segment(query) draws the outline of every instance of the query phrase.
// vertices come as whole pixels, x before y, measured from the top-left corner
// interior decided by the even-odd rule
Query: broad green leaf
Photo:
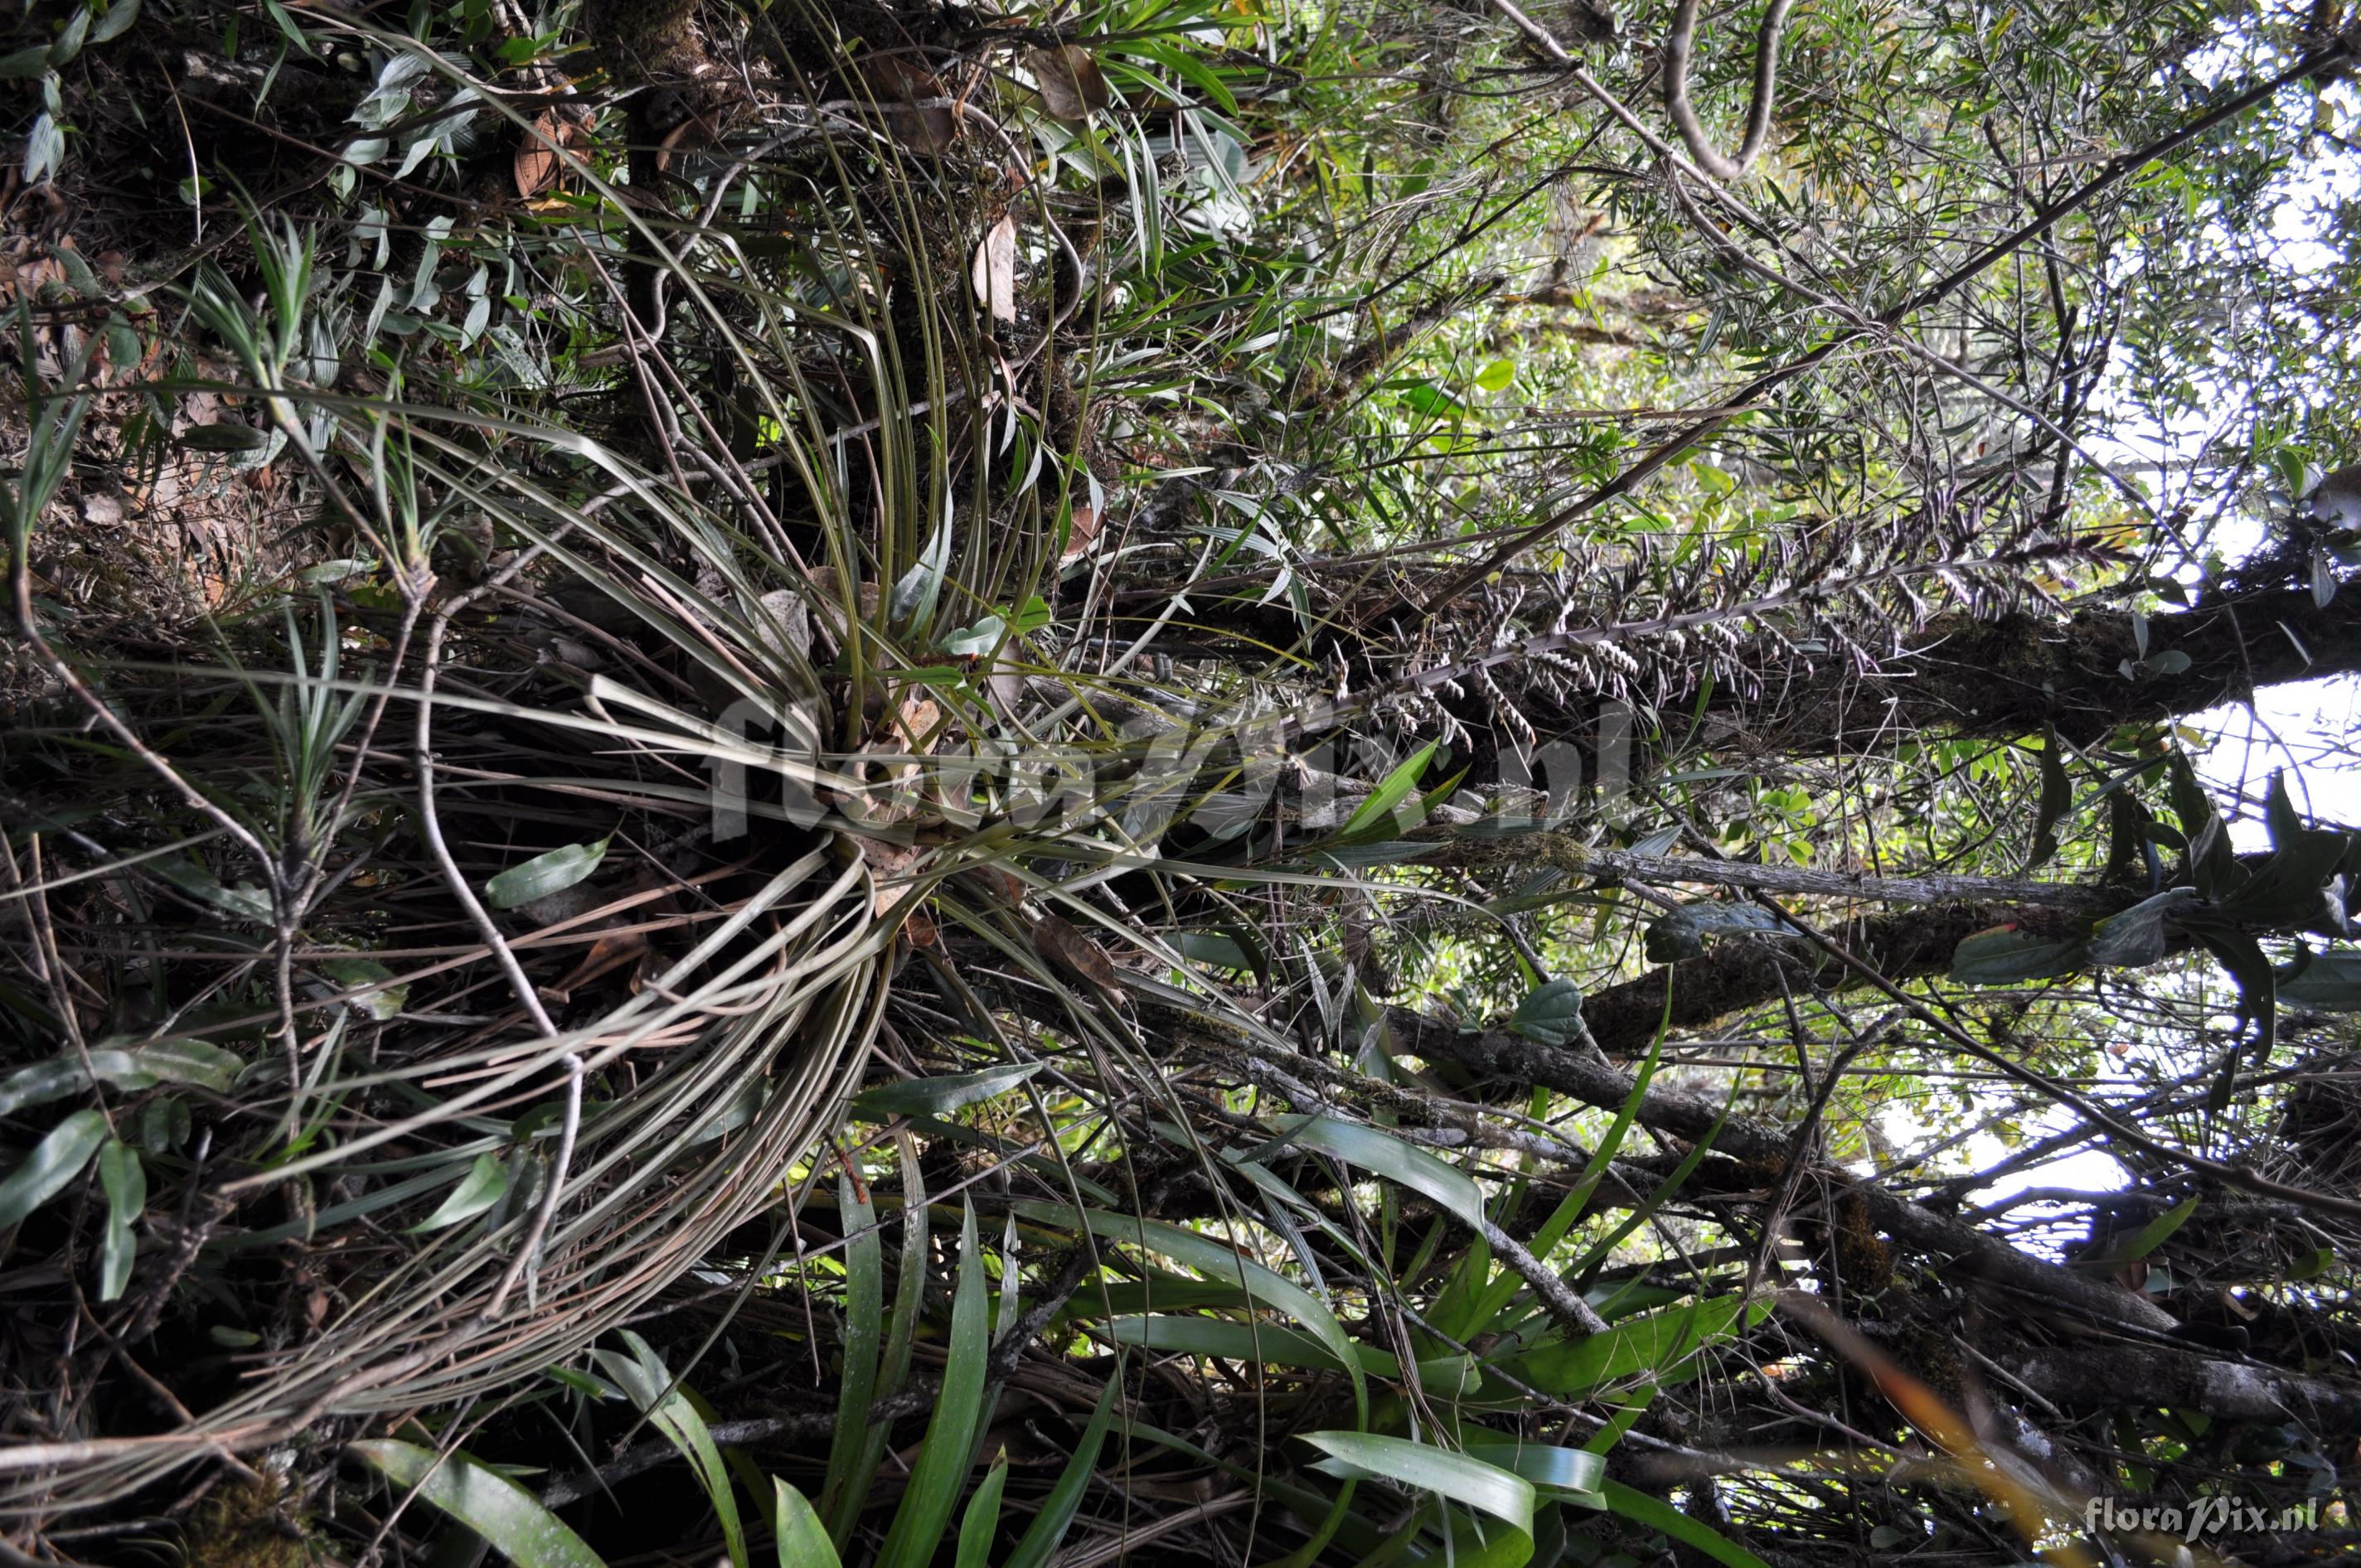
[[[1052,623],[1055,615],[1042,596],[1035,595],[1027,598],[1016,611],[1007,627],[1012,636],[1027,637]]]
[[[1391,818],[1396,807],[1410,795],[1440,744],[1432,741],[1393,769],[1377,789],[1360,804],[1349,817],[1339,836],[1350,839],[1381,825],[1392,827]]]
[[[431,1215],[410,1229],[408,1234],[426,1234],[461,1223],[492,1208],[507,1191],[510,1175],[506,1163],[490,1151],[478,1155],[467,1174]]]
[[[126,32],[139,15],[142,0],[114,0],[91,29],[86,41],[93,44],[108,42]]]
[[[1673,991],[1666,987],[1664,1006],[1647,1052],[1633,1077],[1632,1088],[1604,1136],[1596,1144],[1583,1171],[1529,1244],[1535,1256],[1549,1257],[1584,1211],[1631,1128],[1658,1067],[1670,1024]],[[1521,1280],[1511,1271],[1487,1284],[1468,1318],[1470,1333],[1485,1328],[1521,1288]]]
[[[2170,795],[2189,854],[2191,878],[2199,894],[2214,899],[2231,894],[2245,878],[2224,825],[2186,753],[2176,750],[2169,758],[2168,771]]]
[[[2276,989],[2279,1001],[2290,1007],[2335,1012],[2361,1012],[2361,949],[2340,947],[2301,958],[2279,973]]]
[[[1306,1332],[1265,1322],[1258,1324],[1223,1318],[1184,1315],[1124,1316],[1107,1320],[1105,1332],[1115,1343],[1165,1353],[1215,1357],[1260,1365],[1294,1366],[1330,1371],[1344,1371],[1345,1365],[1328,1345]],[[1389,1378],[1399,1371],[1395,1356],[1365,1345],[1354,1344],[1355,1360],[1367,1373]]]
[[[1707,1525],[1691,1518],[1655,1497],[1612,1480],[1601,1480],[1600,1491],[1612,1512],[1690,1547],[1731,1568],[1770,1568],[1763,1560],[1734,1543]]]
[[[269,897],[247,882],[225,888],[211,870],[190,857],[164,857],[145,863],[145,869],[191,896],[203,901],[239,919],[258,922],[269,921],[272,912]]]
[[[919,1453],[877,1559],[878,1568],[925,1568],[944,1534],[965,1483],[965,1471],[983,1405],[988,1343],[986,1277],[978,1249],[976,1222],[972,1204],[965,1204],[943,1379]]]
[[[631,1354],[598,1349],[592,1354],[611,1379],[689,1461],[720,1522],[729,1556],[735,1568],[748,1568],[744,1532],[728,1468],[704,1419],[678,1387],[660,1357],[642,1337],[629,1329],[620,1331]]]
[[[804,1495],[783,1480],[774,1477],[774,1520],[778,1568],[840,1568],[840,1559],[822,1523]]]
[[[1289,1315],[1313,1334],[1347,1370],[1356,1384],[1357,1408],[1367,1397],[1351,1343],[1332,1310],[1304,1288],[1211,1236],[1162,1223],[1095,1211],[1079,1213],[1068,1207],[1022,1200],[1012,1207],[1023,1217],[1060,1228],[1086,1227],[1103,1238],[1161,1253],[1216,1281],[1238,1283],[1260,1303]]]
[[[26,1159],[0,1181],[0,1231],[15,1225],[71,1184],[109,1136],[106,1121],[98,1111],[86,1109],[69,1115],[47,1135]]]
[[[1105,1332],[1118,1343],[1170,1353],[1208,1356],[1260,1365],[1287,1365],[1330,1371],[1345,1370],[1332,1350],[1314,1336],[1299,1330],[1221,1318],[1176,1314],[1151,1316],[1127,1315],[1107,1320]],[[1415,1365],[1421,1385],[1430,1391],[1447,1390],[1451,1398],[1466,1398],[1480,1387],[1480,1370],[1465,1356],[1452,1355],[1422,1360]],[[1402,1376],[1398,1357],[1378,1347],[1355,1342],[1352,1347],[1356,1364],[1367,1376],[1393,1380]]]
[[[1606,1472],[1606,1458],[1602,1453],[1541,1443],[1471,1441],[1465,1449],[1469,1456],[1515,1473],[1539,1489],[1566,1494],[1593,1507],[1605,1507],[1598,1487]]]
[[[1594,1334],[1579,1342],[1547,1344],[1512,1359],[1506,1370],[1521,1381],[1561,1398],[1578,1398],[1609,1384],[1643,1375],[1664,1382],[1693,1376],[1697,1367],[1694,1354],[1702,1345],[1729,1337],[1740,1317],[1741,1302],[1732,1296],[1624,1319],[1602,1334]]]
[[[104,1302],[117,1299],[126,1288],[136,1256],[137,1238],[134,1223],[144,1211],[147,1190],[145,1172],[136,1150],[119,1140],[111,1138],[99,1150],[98,1166],[101,1185],[108,1201],[108,1213],[102,1237],[100,1298]]]
[[[915,1140],[906,1134],[898,1139],[903,1180],[902,1247],[894,1303],[873,1395],[888,1398],[900,1391],[907,1376],[919,1307],[927,1277],[928,1236],[925,1223],[927,1193]],[[882,1425],[868,1429],[859,1460],[842,1493],[835,1497],[827,1517],[831,1538],[841,1551],[852,1533],[870,1480],[881,1462],[888,1432]],[[862,1409],[861,1419],[866,1422],[866,1408]]]
[[[2224,918],[2249,927],[2294,930],[2310,926],[2334,933],[2344,929],[2345,885],[2340,872],[2353,842],[2346,834],[2297,828],[2286,832],[2279,847],[2243,885],[2219,902],[2218,912]]]
[[[997,615],[987,615],[972,626],[950,630],[943,634],[939,645],[943,652],[958,656],[979,656],[991,653],[997,648],[1006,630],[1005,622]]]
[[[254,451],[264,446],[270,437],[265,431],[240,422],[225,422],[193,425],[173,437],[183,448],[202,453],[226,454]]]
[[[2275,849],[2283,849],[2305,830],[2305,824],[2294,806],[2288,787],[2285,769],[2278,769],[2273,772],[2266,797],[2265,821],[2271,843]]]
[[[576,843],[547,852],[493,876],[486,885],[486,895],[494,908],[510,909],[577,884],[595,872],[602,860],[610,839],[603,839],[594,843]]]
[[[607,1568],[600,1558],[568,1527],[524,1488],[459,1450],[444,1456],[423,1447],[391,1439],[354,1442],[348,1448],[399,1487],[414,1493],[489,1542],[518,1568]]]
[[[2277,993],[2273,967],[2255,939],[2242,931],[2197,927],[2192,933],[2231,975],[2239,993],[2239,1025],[2253,1025],[2255,1038],[2228,1051],[2206,1102],[2210,1110],[2217,1112],[2227,1106],[2235,1091],[2237,1069],[2242,1056],[2251,1052],[2258,1061],[2267,1058],[2276,1036]]]
[[[1209,1282],[1148,1268],[1148,1279],[1093,1282],[1062,1310],[1060,1316],[1087,1318],[1193,1309],[1250,1310],[1254,1304],[1252,1296],[1235,1282]]]
[[[1959,944],[1951,959],[1950,978],[1960,984],[1987,986],[2016,984],[2058,977],[2085,966],[2090,957],[2081,942],[2055,940],[2025,935],[2012,927],[1998,927],[1972,934]]]
[[[367,958],[354,957],[321,960],[316,968],[341,991],[352,991],[369,986],[379,987],[353,999],[350,1005],[364,1015],[379,1022],[389,1021],[402,1011],[409,991],[408,983],[385,983],[396,981],[394,971],[380,962]]]
[[[11,1114],[25,1107],[64,1098],[99,1081],[125,1091],[144,1090],[163,1082],[192,1083],[220,1093],[227,1091],[243,1064],[236,1054],[201,1040],[168,1040],[134,1049],[112,1046],[103,1041],[90,1047],[86,1059],[81,1055],[63,1056],[21,1069],[0,1081],[0,1115]]]
[[[1235,1280],[1259,1300],[1284,1312],[1312,1332],[1345,1367],[1353,1389],[1356,1420],[1365,1427],[1368,1419],[1367,1385],[1340,1322],[1323,1303],[1292,1282],[1207,1235],[1164,1223],[1096,1211],[1077,1212],[1064,1206],[1022,1201],[1012,1206],[1022,1216],[1059,1228],[1088,1227],[1094,1234],[1163,1254],[1214,1279]],[[1268,1568],[1308,1568],[1342,1528],[1354,1489],[1347,1484],[1330,1503],[1305,1542]]]
[[[1403,1439],[1361,1432],[1326,1431],[1305,1434],[1305,1441],[1329,1455],[1313,1468],[1350,1480],[1378,1480],[1435,1494],[1506,1528],[1506,1537],[1494,1533],[1478,1558],[1483,1568],[1517,1568],[1531,1557],[1534,1493],[1532,1485],[1517,1474],[1469,1455]],[[1466,1561],[1470,1554],[1454,1552],[1455,1561]]]
[[[1509,1020],[1511,1027],[1532,1038],[1553,1047],[1568,1047],[1584,1037],[1583,992],[1572,980],[1555,979],[1535,989],[1520,1003]]]
[[[944,582],[951,543],[950,521],[947,516],[937,528],[921,556],[895,583],[887,600],[888,624],[907,624],[913,633],[923,634],[930,625]]]
[[[1038,1073],[1044,1064],[1035,1062],[1005,1065],[972,1072],[902,1080],[864,1091],[851,1102],[852,1113],[875,1120],[900,1115],[937,1115],[997,1096]]]

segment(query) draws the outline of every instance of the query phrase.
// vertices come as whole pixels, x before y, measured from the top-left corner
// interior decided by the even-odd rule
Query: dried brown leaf
[[[1032,931],[1034,944],[1042,956],[1058,968],[1103,992],[1115,992],[1118,987],[1118,976],[1112,959],[1096,942],[1060,916],[1046,912],[1038,916]]]
[[[1038,83],[1044,106],[1052,116],[1066,123],[1080,123],[1093,111],[1107,108],[1110,99],[1109,88],[1093,56],[1080,46],[1069,44],[1028,51],[1025,62]]]
[[[1060,565],[1071,563],[1088,553],[1097,535],[1100,524],[1099,514],[1093,507],[1077,504],[1071,509],[1068,539],[1060,558]]]
[[[1016,317],[1016,226],[1012,217],[1005,214],[987,232],[975,251],[971,279],[976,296],[994,320],[1014,323]]]
[[[566,144],[567,126],[554,110],[545,110],[533,120],[530,135],[515,152],[512,167],[514,183],[519,198],[530,200],[548,190],[556,181],[564,163],[555,148]]]

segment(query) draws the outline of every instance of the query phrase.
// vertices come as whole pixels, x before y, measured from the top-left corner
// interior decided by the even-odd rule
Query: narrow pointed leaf
[[[351,1451],[405,1491],[412,1491],[488,1541],[518,1568],[606,1568],[602,1561],[583,1540],[525,1489],[460,1451],[445,1455],[407,1442],[381,1440],[351,1443]]]
[[[802,1494],[785,1481],[774,1477],[774,1527],[778,1568],[840,1568],[840,1559],[818,1517]]]
[[[973,1209],[968,1204],[964,1212],[943,1380],[919,1454],[877,1559],[878,1568],[925,1568],[944,1534],[965,1483],[965,1471],[983,1397],[988,1340],[986,1277],[980,1257]]]

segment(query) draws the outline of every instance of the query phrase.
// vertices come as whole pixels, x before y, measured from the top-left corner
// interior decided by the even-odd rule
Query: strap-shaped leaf
[[[1472,1229],[1480,1233],[1486,1218],[1483,1194],[1473,1179],[1436,1157],[1371,1126],[1322,1115],[1282,1121],[1288,1143],[1325,1153],[1429,1197]]]
[[[983,1400],[988,1340],[986,1274],[980,1258],[973,1206],[965,1205],[942,1385],[917,1461],[877,1559],[878,1568],[926,1568],[947,1528],[962,1489]]]
[[[655,1351],[638,1334],[627,1329],[620,1332],[631,1354],[601,1350],[592,1353],[602,1368],[689,1462],[719,1519],[730,1562],[737,1568],[748,1568],[744,1533],[729,1469],[703,1417],[679,1388]]]
[[[1039,1568],[1062,1541],[1093,1475],[1112,1423],[1120,1385],[1121,1363],[1109,1377],[1095,1410],[1068,1462],[1022,1538],[1000,1568]]]
[[[606,1568],[601,1559],[574,1531],[522,1487],[459,1450],[446,1454],[390,1439],[351,1443],[350,1450],[398,1486],[412,1492],[485,1540],[518,1568]]]
[[[2028,873],[2054,857],[2059,845],[2058,828],[2071,806],[2071,786],[2063,765],[2061,743],[2053,728],[2045,726],[2042,750],[2037,756],[2040,784],[2031,848],[2025,868]]]
[[[1480,1559],[1489,1568],[1518,1568],[1531,1557],[1535,1495],[1532,1484],[1516,1473],[1470,1455],[1402,1439],[1363,1432],[1324,1431],[1306,1434],[1305,1440],[1327,1455],[1313,1466],[1328,1474],[1353,1480],[1377,1480],[1435,1494],[1505,1529],[1506,1536],[1490,1531]]]
[[[1719,1532],[1657,1498],[1611,1480],[1602,1480],[1600,1490],[1609,1508],[1615,1513],[1692,1548],[1730,1568],[1769,1568],[1763,1559],[1729,1541]]]

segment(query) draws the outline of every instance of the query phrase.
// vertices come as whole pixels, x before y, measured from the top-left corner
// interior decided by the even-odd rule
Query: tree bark
[[[1729,1015],[1775,1001],[1786,991],[1806,992],[1816,982],[1844,988],[1859,983],[1850,971],[1823,962],[1802,940],[1752,936],[1719,938],[1704,956],[1663,966],[1631,981],[1601,989],[1586,998],[1582,1013],[1594,1037],[1609,1055],[1634,1056],[1645,1050],[1664,1016],[1668,986],[1672,998],[1671,1030],[1697,1029]],[[1867,917],[1844,928],[1850,949],[1898,981],[1947,972],[1958,943],[1977,931],[2012,922],[2022,928],[2050,917],[2044,912],[2000,903],[1960,902]]]
[[[1754,739],[1775,749],[1815,751],[1860,747],[1914,729],[2002,739],[2037,733],[2048,723],[2076,744],[2091,744],[2121,726],[2184,717],[2273,685],[2361,670],[2361,587],[2349,587],[2323,608],[2308,589],[2255,590],[2147,620],[2147,659],[2169,669],[2127,678],[2122,666],[2143,659],[2130,611],[2084,609],[2064,622],[2022,611],[1987,621],[1955,614],[1939,619],[1882,674],[1865,676],[1834,663],[1799,673],[1792,683],[1765,682],[1772,697],[1733,714]],[[2187,656],[2188,667],[2173,671],[2171,654]]]

